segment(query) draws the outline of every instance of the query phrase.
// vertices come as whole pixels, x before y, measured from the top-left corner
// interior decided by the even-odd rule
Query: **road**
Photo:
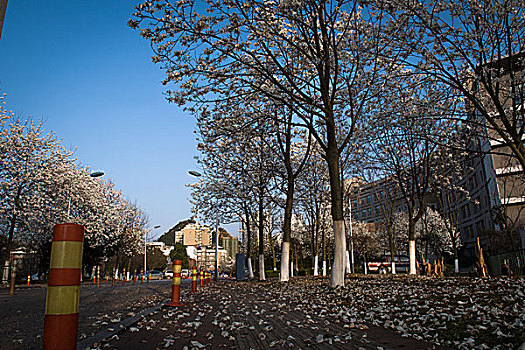
[[[140,311],[167,300],[171,294],[171,279],[134,285],[128,281],[124,287],[121,282],[112,287],[111,283],[107,284],[103,283],[98,289],[92,283],[85,283],[81,286],[79,320],[79,341],[101,331],[118,325],[120,321],[131,317]],[[2,322],[0,328],[0,349],[41,349],[43,332],[46,291],[45,285],[28,287],[23,286],[17,289],[14,296],[8,296],[8,288],[0,287],[0,306]],[[189,281],[185,280],[185,284]]]

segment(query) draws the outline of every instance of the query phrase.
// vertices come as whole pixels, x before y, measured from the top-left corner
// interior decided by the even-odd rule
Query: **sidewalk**
[[[403,337],[384,328],[373,326],[346,315],[344,305],[335,309],[324,306],[322,300],[327,300],[307,292],[298,292],[298,288],[288,288],[287,284],[280,284],[274,280],[265,282],[250,282],[220,281],[198,289],[195,295],[191,294],[188,288],[183,288],[181,300],[185,305],[178,308],[163,308],[145,317],[140,321],[108,340],[96,346],[114,349],[156,349],[160,348],[179,349],[259,349],[280,348],[345,349],[438,349],[439,347],[427,342]],[[296,279],[292,283],[302,283]]]

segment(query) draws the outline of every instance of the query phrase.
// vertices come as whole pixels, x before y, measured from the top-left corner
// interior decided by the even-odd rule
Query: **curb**
[[[115,326],[113,331],[106,330],[98,332],[98,333],[90,337],[84,339],[77,344],[77,350],[83,350],[90,349],[93,344],[102,342],[104,339],[108,339],[129,327],[140,320],[142,317],[154,312],[160,309],[165,303],[164,302],[155,305],[148,309],[144,310],[140,312],[134,316],[127,319],[121,322]]]

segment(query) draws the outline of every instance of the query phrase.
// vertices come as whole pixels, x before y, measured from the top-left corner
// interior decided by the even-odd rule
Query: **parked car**
[[[173,270],[168,270],[164,271],[164,278],[172,278],[173,276]]]
[[[372,273],[386,274],[391,272],[391,255],[383,255],[379,258],[367,263],[368,271]],[[409,269],[409,257],[405,255],[395,255],[394,257],[396,273],[408,273]]]
[[[190,273],[188,269],[182,269],[181,272],[181,278],[188,278],[190,277]]]
[[[163,273],[157,270],[150,270],[149,272],[148,270],[148,275],[149,275],[151,280],[159,280],[163,279],[164,275]]]

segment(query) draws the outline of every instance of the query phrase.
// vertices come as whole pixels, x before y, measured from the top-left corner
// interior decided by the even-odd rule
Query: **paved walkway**
[[[402,337],[384,328],[364,323],[350,316],[342,304],[336,310],[325,307],[322,300],[330,297],[321,298],[317,295],[309,294],[307,289],[299,294],[296,288],[292,289],[287,288],[287,284],[280,284],[274,281],[268,282],[250,282],[220,281],[198,289],[197,294],[192,294],[186,285],[182,292],[182,301],[186,305],[176,308],[163,308],[147,316],[118,334],[96,345],[116,349],[216,349],[220,348],[233,349],[309,348],[314,349],[433,349],[438,347],[430,343]]]

